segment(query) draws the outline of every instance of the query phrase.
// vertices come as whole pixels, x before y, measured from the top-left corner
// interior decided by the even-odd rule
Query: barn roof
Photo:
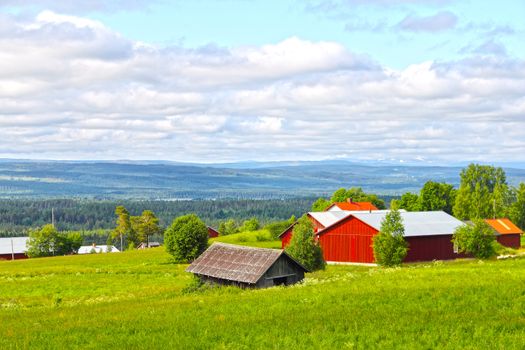
[[[491,226],[497,233],[502,234],[522,234],[523,232],[514,224],[508,219],[506,218],[502,218],[500,219],[486,219],[485,222]]]
[[[92,246],[94,245],[90,245],[86,246],[82,246],[79,248],[77,253],[80,254],[101,253],[107,253],[109,248],[110,249],[109,253],[121,252],[116,247],[112,245],[108,247],[107,245],[100,245]]]
[[[419,236],[448,235],[452,235],[457,227],[464,225],[463,222],[442,211],[429,211],[427,212],[400,212],[405,230],[404,237]],[[380,231],[381,223],[388,211],[386,209],[385,211],[361,212],[352,213],[351,216],[354,217],[370,226],[378,231]],[[327,228],[318,233],[321,234],[327,231]]]
[[[368,212],[364,212],[360,210],[354,211],[338,210],[340,211],[311,212],[308,213],[308,214],[326,228],[347,217],[353,214],[362,213],[370,213]],[[374,210],[369,214],[385,214],[389,210]]]
[[[370,202],[356,202],[348,201],[346,202],[336,202],[329,206],[326,210],[333,210],[340,209],[338,210],[357,211],[361,211],[378,210],[378,208]]]
[[[5,238],[0,238],[0,254],[13,254],[11,253],[18,254],[24,253],[28,250],[26,244],[30,237],[7,237]]]
[[[254,284],[258,281],[279,258],[283,254],[287,256],[299,266],[303,267],[282,250],[248,247],[216,242],[213,244],[194,261],[186,270],[187,272],[232,281]]]

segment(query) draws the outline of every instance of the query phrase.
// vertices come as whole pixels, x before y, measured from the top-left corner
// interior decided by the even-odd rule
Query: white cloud
[[[129,40],[100,23],[80,17],[44,12],[28,22],[0,16],[0,157],[135,159],[157,158],[184,161],[223,161],[257,159],[321,159],[343,157],[358,159],[425,159],[429,161],[498,160],[525,160],[525,65],[524,61],[500,55],[474,55],[464,60],[449,62],[420,62],[401,70],[384,67],[370,59],[353,53],[338,43],[308,41],[295,37],[264,46],[227,48],[211,46],[190,49],[182,47],[161,47]]]

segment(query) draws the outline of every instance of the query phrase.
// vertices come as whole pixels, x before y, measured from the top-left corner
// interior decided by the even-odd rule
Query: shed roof
[[[186,270],[187,272],[227,280],[252,284],[255,284],[278,259],[283,254],[287,256],[299,266],[303,267],[282,250],[248,247],[216,242],[214,243],[194,261]]]
[[[108,246],[106,245],[100,245],[92,246],[94,245],[90,245],[86,246],[81,246],[78,250],[78,254],[102,253],[106,253],[108,252]],[[111,245],[110,247],[110,251],[109,252],[113,253],[116,252],[120,252],[115,246]]]
[[[25,253],[27,250],[27,243],[30,237],[7,237],[3,238],[0,238],[0,254],[13,254],[11,253],[18,254]]]
[[[486,219],[485,222],[491,226],[497,233],[502,234],[522,234],[523,232],[514,224],[508,219],[506,218],[502,218],[500,219]]]
[[[446,235],[452,235],[457,227],[464,225],[463,222],[442,211],[429,211],[427,212],[400,212],[405,230],[404,237],[421,236]],[[353,213],[350,215],[374,228],[378,231],[380,230],[382,220],[383,220],[388,210],[383,210],[385,211],[359,212]],[[326,229],[318,233],[321,234],[327,231]]]

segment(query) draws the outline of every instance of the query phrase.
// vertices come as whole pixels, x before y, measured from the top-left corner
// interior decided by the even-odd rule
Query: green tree
[[[495,247],[495,235],[493,229],[484,221],[480,219],[473,220],[473,225],[462,225],[456,229],[453,235],[452,241],[457,248],[458,252],[470,254],[477,258],[484,259],[492,257],[496,254]]]
[[[384,209],[386,208],[385,204],[383,200],[378,198],[376,194],[368,194],[364,192],[361,188],[357,187],[347,189],[343,188],[338,189],[334,192],[330,200],[330,204],[337,202],[344,202],[350,199],[355,202],[370,202],[375,205],[379,209]]]
[[[320,245],[315,239],[313,226],[310,220],[306,216],[302,216],[297,222],[293,229],[293,234],[290,243],[286,249],[287,253],[299,262],[310,271],[316,271],[314,270],[324,269],[325,263]]]
[[[525,183],[521,182],[515,190],[515,194],[516,198],[514,203],[511,206],[509,211],[511,220],[520,228],[525,231]]]
[[[29,235],[27,254],[30,258],[58,255],[63,255],[75,253],[82,244],[82,236],[77,232],[67,234],[58,232],[54,225],[48,224],[39,229],[30,230]]]
[[[258,219],[255,217],[253,217],[245,221],[240,229],[241,232],[251,231],[255,231],[259,229],[260,227],[260,225]]]
[[[219,224],[218,231],[221,236],[229,235],[234,234],[239,232],[239,231],[238,227],[234,219],[229,219],[226,221],[224,221]]]
[[[408,245],[404,238],[404,228],[402,218],[400,212],[394,209],[386,214],[381,223],[380,232],[373,237],[373,249],[375,260],[379,265],[388,267],[393,266],[400,265],[406,256],[408,251]]]
[[[159,225],[159,220],[151,210],[144,210],[140,217],[131,217],[136,219],[132,221],[132,226],[135,225],[134,231],[136,232],[139,241],[147,243],[149,248],[149,238],[154,235],[163,233]]]
[[[421,189],[418,201],[419,210],[424,211],[433,211],[442,210],[450,214],[452,213],[452,208],[453,208],[456,195],[456,191],[451,184],[442,183],[430,181],[427,181]]]
[[[453,212],[455,216],[461,219],[468,219],[501,217],[505,216],[510,200],[510,192],[506,180],[506,175],[502,168],[497,168],[490,166],[485,166],[471,163],[468,167],[462,170],[460,175],[461,179],[459,188],[456,195],[455,203],[453,207]]]
[[[318,198],[312,205],[311,210],[314,212],[321,212],[326,210],[331,204],[332,203],[328,200],[324,198]]]
[[[164,242],[167,252],[171,254],[178,263],[189,262],[194,260],[207,248],[208,240],[208,230],[206,225],[194,214],[188,214],[175,219],[170,227],[166,230]]]
[[[120,250],[123,251],[123,241],[125,237],[135,243],[136,238],[129,213],[124,206],[117,206],[115,210],[115,215],[117,215],[116,226],[112,233],[112,239],[119,238],[120,240]]]
[[[419,211],[420,209],[419,196],[410,192],[405,192],[407,193],[403,194],[399,200],[393,200],[391,206],[392,209],[404,209],[408,211]]]

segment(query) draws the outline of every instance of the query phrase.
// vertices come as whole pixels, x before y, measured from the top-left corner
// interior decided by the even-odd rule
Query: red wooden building
[[[219,232],[213,228],[209,226],[207,226],[208,232],[208,237],[210,238],[214,238],[219,236]]]
[[[0,238],[0,260],[11,260],[24,259],[28,258],[26,254],[27,249],[26,245],[29,237],[8,237],[4,238]]]
[[[368,212],[351,212],[334,222],[325,221],[326,226],[317,230],[316,235],[323,250],[324,259],[328,262],[341,262],[374,263],[372,239],[379,231],[381,222],[388,211],[383,210]],[[455,229],[464,223],[441,211],[434,212],[401,212],[405,231],[405,238],[409,245],[409,250],[404,262],[454,259],[463,256],[456,253],[452,241],[452,236]],[[318,213],[309,213],[309,217],[314,220],[314,227],[319,224],[324,224]],[[288,244],[290,234],[285,231],[282,236],[283,240],[283,247]]]
[[[523,231],[521,230],[508,219],[506,218],[499,219],[486,219],[485,222],[491,226],[495,232],[497,241],[502,245],[516,249],[520,248],[521,244],[520,240],[523,233]]]
[[[335,211],[339,210],[348,211],[366,211],[377,210],[379,209],[370,202],[353,202],[352,199],[348,199],[347,202],[336,202],[330,205],[326,210],[327,211]]]

